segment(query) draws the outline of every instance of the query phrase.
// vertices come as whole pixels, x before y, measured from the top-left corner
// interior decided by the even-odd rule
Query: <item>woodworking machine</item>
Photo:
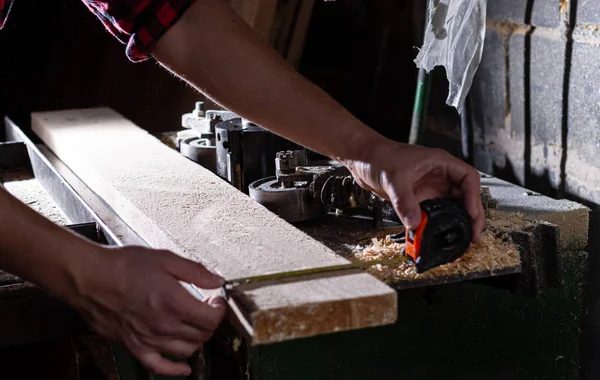
[[[282,218],[291,223],[303,222],[319,218],[332,211],[347,214],[371,216],[375,227],[381,226],[384,218],[388,221],[400,222],[390,203],[370,192],[364,190],[356,182],[346,167],[339,165],[312,165],[308,162],[306,150],[277,152],[275,160],[275,176],[262,178],[249,184],[249,196]]]
[[[299,360],[314,351],[315,344],[328,355],[320,355],[310,360],[335,360],[340,346],[349,347],[343,354],[376,352],[377,368],[368,371],[389,371],[382,361],[393,363],[413,348],[428,342],[428,353],[439,347],[438,358],[454,351],[466,356],[464,349],[452,349],[453,340],[463,338],[444,334],[448,319],[455,325],[466,322],[465,312],[486,323],[469,324],[466,328],[475,329],[462,344],[466,347],[481,334],[497,315],[497,324],[510,319],[513,326],[522,326],[517,335],[507,331],[489,337],[495,346],[501,340],[529,339],[534,334],[544,335],[548,330],[537,331],[544,325],[531,318],[515,318],[525,305],[550,313],[574,299],[569,286],[572,282],[568,269],[576,254],[563,255],[565,236],[560,236],[558,226],[562,221],[560,212],[554,223],[537,221],[515,228],[508,232],[495,231],[500,237],[518,245],[521,263],[515,267],[395,282],[388,284],[399,290],[399,320],[411,319],[411,329],[400,323],[387,329],[312,338],[265,347],[251,347],[238,340],[236,331],[229,326],[219,332],[200,358],[204,363],[211,362],[212,372],[226,371],[228,376],[215,375],[211,378],[246,378],[246,373],[253,373],[252,378],[277,378],[277,372],[271,371],[267,366],[292,368]],[[397,233],[402,230],[396,215],[386,202],[361,189],[344,167],[276,136],[228,111],[204,111],[200,108],[183,117],[184,130],[178,132],[175,146],[183,155],[217,173],[228,182],[342,256],[351,257],[354,248],[377,237],[389,236],[398,239]],[[110,208],[42,144],[7,118],[5,122],[4,143],[0,141],[0,181],[35,177],[74,224],[70,228],[102,244],[146,244]],[[31,310],[20,317],[24,326],[32,326],[41,314],[46,321],[58,320],[57,324],[41,330],[7,328],[12,325],[0,323],[0,345],[8,346],[87,333],[86,327],[69,310],[50,300],[39,290],[9,275],[0,275],[0,322],[6,310]],[[535,204],[536,196],[507,183],[482,174],[482,197],[487,210],[505,210],[520,202]],[[130,359],[122,348],[114,346],[115,355],[120,365]],[[441,298],[448,298],[448,307],[432,310]],[[248,160],[248,152],[261,148],[259,159]],[[315,372],[325,373],[335,366],[330,363]],[[566,322],[550,329],[560,334]],[[293,370],[311,372],[309,366]],[[408,368],[421,358],[412,357]],[[558,301],[548,304],[550,297],[558,297]],[[383,343],[384,352],[376,348]],[[470,357],[480,352],[476,348]],[[523,206],[515,211],[528,210]],[[503,195],[509,189],[510,196]]]
[[[183,155],[212,171],[241,191],[279,216],[330,247],[343,256],[349,257],[352,247],[364,242],[366,236],[375,236],[387,231],[394,235],[402,225],[390,203],[359,186],[346,167],[303,147],[282,138],[227,110],[204,110],[203,102],[197,102],[193,111],[182,116],[182,131],[178,132],[175,145]],[[544,289],[560,285],[556,262],[551,258],[557,256],[559,233],[557,226],[547,224],[535,224],[509,232],[504,238],[517,242],[521,255],[521,265],[496,271],[471,271],[459,275],[443,276],[433,279],[413,281],[403,281],[393,284],[398,289],[426,287],[453,282],[476,281],[496,287],[506,288],[516,293],[534,296]],[[482,199],[487,209],[494,209],[497,205],[487,188],[483,187]]]
[[[515,267],[480,271],[475,270],[414,280],[392,281],[389,285],[399,290],[400,321],[411,320],[410,327],[401,322],[394,331],[386,331],[370,339],[368,333],[356,337],[355,351],[368,346],[367,352],[380,343],[383,347],[401,347],[389,355],[378,350],[371,358],[379,368],[383,360],[395,361],[407,351],[438,352],[425,356],[418,354],[405,361],[398,373],[413,378],[405,368],[428,367],[433,357],[441,368],[437,373],[470,373],[476,378],[518,378],[514,376],[504,377],[490,365],[492,356],[504,366],[536,367],[535,373],[544,373],[537,361],[539,355],[532,354],[532,344],[538,350],[547,351],[548,361],[558,368],[561,364],[559,353],[571,358],[574,354],[566,348],[579,338],[580,322],[578,318],[582,296],[579,292],[586,263],[585,242],[573,244],[571,234],[586,236],[587,231],[572,231],[561,210],[560,202],[545,198],[550,205],[544,204],[539,195],[482,173],[482,200],[487,214],[496,211],[525,215],[530,223],[512,226],[502,232],[490,227],[489,231],[502,241],[510,241],[518,247],[521,263]],[[219,140],[217,131],[233,131],[228,126],[235,125],[235,131],[260,131],[263,141],[268,141],[268,132],[227,112],[229,122],[217,121],[214,125],[215,162],[227,162],[226,166],[206,166],[270,210],[343,256],[352,258],[356,246],[367,244],[374,237],[388,236],[398,240],[399,220],[389,203],[360,188],[346,168],[302,147],[284,144],[276,138],[264,151],[261,163],[245,161],[240,153],[252,148],[243,138]],[[295,355],[312,351],[315,344],[336,351],[344,344],[334,339],[322,338],[316,343],[298,344],[287,349],[276,346],[271,353],[278,357],[280,350]],[[480,365],[474,364],[459,372],[455,364],[461,362],[478,363],[483,352],[490,351],[490,341],[498,350]],[[299,371],[296,367],[273,364],[277,368],[286,368],[290,374]],[[461,328],[461,335],[448,328],[448,321]],[[231,175],[233,166],[239,170],[237,178]],[[518,359],[511,357],[510,352],[519,352]],[[568,361],[564,368],[570,368],[575,365]],[[581,218],[587,217],[587,211],[581,211]],[[337,356],[331,354],[330,366]],[[249,165],[265,169],[259,172]],[[557,369],[546,373],[564,373]],[[395,377],[388,372],[382,378]],[[187,128],[182,134],[194,133]],[[414,328],[422,333],[412,334]],[[514,364],[520,360],[528,364]],[[436,307],[441,302],[444,308]]]
[[[215,110],[204,111],[202,102],[197,102],[195,109],[190,113],[182,115],[182,126],[186,129],[179,133],[176,144],[179,150],[183,155],[207,168],[225,179],[241,191],[247,193],[249,184],[274,172],[275,168],[272,158],[278,150],[298,148],[297,145],[286,140],[229,111]]]
[[[372,217],[376,226],[381,226],[383,219],[396,223],[400,222],[389,203],[359,187],[346,168],[294,143],[284,139],[229,111],[213,110],[204,111],[202,102],[197,102],[193,112],[182,115],[182,127],[186,128],[177,135],[176,146],[183,155],[216,173],[241,191],[291,223],[308,221],[321,217],[333,209],[339,213],[352,214],[366,214]]]

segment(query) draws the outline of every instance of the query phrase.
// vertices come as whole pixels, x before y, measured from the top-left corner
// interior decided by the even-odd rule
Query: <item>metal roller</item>
[[[307,186],[301,187],[283,187],[276,177],[268,177],[255,181],[249,185],[249,194],[250,198],[261,204],[274,213],[290,223],[305,221],[317,218],[326,212],[325,206],[316,202]]]
[[[195,137],[180,140],[179,150],[182,155],[208,169],[214,173],[217,174],[216,159],[216,146],[212,145],[209,140]]]

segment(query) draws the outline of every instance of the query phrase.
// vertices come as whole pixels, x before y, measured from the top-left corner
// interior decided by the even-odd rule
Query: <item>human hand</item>
[[[179,281],[193,284],[202,289],[215,289],[223,285],[223,279],[211,273],[200,264],[182,258],[168,251],[131,246],[114,248],[98,247],[95,263],[79,269],[74,276],[76,294],[72,295],[68,301],[77,308],[95,331],[109,339],[123,343],[142,364],[155,373],[172,376],[189,374],[192,369],[184,362],[175,362],[167,359],[160,354],[166,354],[182,359],[190,357],[203,343],[209,339],[224,317],[226,308],[222,297],[214,297],[205,302],[201,302],[189,293]]]
[[[442,150],[404,144],[382,138],[373,143],[366,144],[371,151],[362,160],[345,163],[360,186],[391,202],[400,218],[407,229],[416,229],[421,222],[420,202],[427,199],[442,197],[452,197],[462,202],[473,220],[473,242],[479,241],[485,222],[485,215],[480,195],[480,175],[474,168]]]

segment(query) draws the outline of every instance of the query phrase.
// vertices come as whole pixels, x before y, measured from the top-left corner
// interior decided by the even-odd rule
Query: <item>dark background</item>
[[[177,129],[180,125],[181,114],[191,110],[195,101],[204,98],[152,61],[133,64],[126,58],[124,45],[111,36],[79,0],[57,2],[44,0],[16,0],[5,29],[0,31],[0,113],[17,114],[56,109],[108,106],[120,112],[140,126],[154,132]],[[323,88],[366,123],[392,138],[405,141],[408,135],[416,82],[416,69],[412,60],[416,55],[421,38],[422,12],[414,10],[410,1],[400,0],[378,1],[338,0],[333,2],[317,1],[307,39],[305,52],[300,69],[301,73]]]
[[[134,64],[127,59],[124,46],[104,29],[100,21],[90,12],[80,0],[57,1],[37,0],[16,0],[7,24],[0,34],[0,113],[11,114],[48,110],[103,106],[109,106],[122,113],[140,126],[153,131],[174,129],[179,126],[181,114],[192,110],[194,101],[200,97],[193,90],[152,61]]]

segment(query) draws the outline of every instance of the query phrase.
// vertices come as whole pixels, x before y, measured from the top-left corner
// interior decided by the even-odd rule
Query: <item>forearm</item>
[[[74,288],[73,275],[79,268],[78,263],[89,258],[84,257],[78,253],[93,244],[56,225],[15,198],[0,185],[0,268],[46,289],[59,297],[64,297]]]
[[[159,41],[153,55],[159,62],[219,104],[271,131],[328,156],[343,161],[362,160],[365,150],[358,148],[368,146],[383,138],[359,121],[323,91],[301,76],[292,68],[222,0],[198,0]]]

